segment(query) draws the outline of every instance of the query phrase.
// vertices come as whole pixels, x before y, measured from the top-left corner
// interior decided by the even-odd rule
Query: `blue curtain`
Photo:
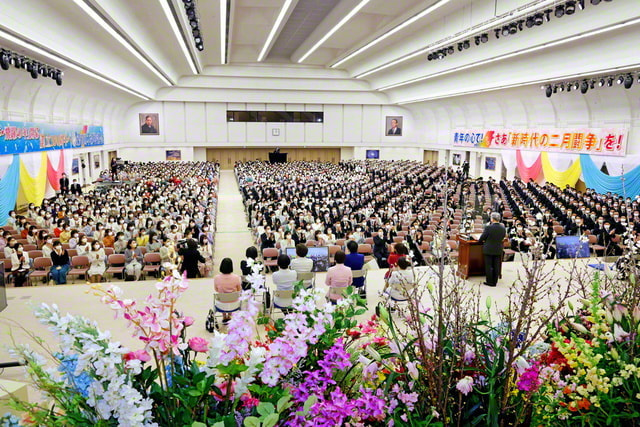
[[[632,198],[640,194],[640,165],[621,176],[611,176],[604,173],[597,167],[589,155],[585,154],[581,154],[582,173],[587,187],[595,190],[600,193],[605,193],[610,192]]]
[[[0,225],[6,225],[6,221],[9,215],[9,211],[15,209],[18,192],[18,188],[20,172],[20,165],[19,154],[14,154],[12,163],[7,170],[5,174],[0,181]]]

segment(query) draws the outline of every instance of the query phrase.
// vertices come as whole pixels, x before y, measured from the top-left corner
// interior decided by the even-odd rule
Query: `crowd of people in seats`
[[[134,180],[119,184],[97,184],[91,189],[74,194],[65,191],[52,198],[43,200],[40,206],[31,203],[22,215],[11,210],[0,239],[0,254],[4,254],[5,264],[11,271],[15,286],[22,286],[27,280],[30,273],[42,266],[49,265],[49,277],[57,284],[65,284],[75,256],[87,256],[88,278],[93,282],[102,280],[110,264],[109,255],[120,254],[124,256],[125,277],[137,280],[141,278],[146,253],[159,253],[162,269],[186,271],[189,278],[210,276],[213,270],[213,249],[217,203],[217,187],[219,176],[219,165],[211,162],[129,162],[121,172]]]
[[[275,247],[282,252],[301,243],[310,246],[338,246],[345,251],[347,241],[353,241],[360,246],[359,252],[372,255],[380,267],[388,267],[397,250],[395,243],[402,243],[413,265],[422,265],[431,260],[448,260],[456,254],[458,234],[481,233],[492,212],[503,213],[510,239],[504,246],[518,252],[532,252],[552,259],[555,255],[555,237],[559,235],[579,235],[589,242],[598,254],[619,255],[625,232],[633,231],[633,241],[640,230],[639,198],[633,200],[610,194],[602,195],[588,189],[584,194],[572,188],[560,189],[551,184],[523,183],[519,178],[512,181],[478,180],[465,179],[463,171],[416,162],[354,160],[335,164],[315,162],[298,162],[275,164],[257,161],[236,164],[235,171],[259,250]]]

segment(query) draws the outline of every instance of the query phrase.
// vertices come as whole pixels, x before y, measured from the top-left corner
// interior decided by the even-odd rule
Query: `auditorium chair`
[[[335,264],[334,258],[335,254],[336,253],[341,250],[342,250],[342,247],[336,244],[334,245],[329,245],[328,247],[330,259],[330,264],[333,265]]]
[[[87,280],[87,272],[89,268],[90,264],[89,257],[82,255],[80,256],[76,255],[71,258],[71,267],[66,276],[75,276],[73,277],[84,276]]]
[[[142,275],[146,278],[147,273],[154,273],[156,277],[159,277],[159,274],[161,266],[161,258],[160,253],[153,252],[151,253],[145,253],[143,257],[143,264]]]
[[[50,268],[53,266],[51,258],[41,256],[34,259],[33,266],[33,271],[29,274],[28,279],[28,283],[32,285],[33,283],[32,281],[37,278],[43,278],[45,283],[49,281]]]
[[[277,267],[277,259],[279,255],[279,253],[278,249],[274,248],[265,248],[262,252],[263,263],[265,267]]]
[[[116,275],[121,275],[123,281],[126,278],[124,273],[125,269],[125,254],[112,254],[108,256],[108,267],[105,272],[105,275],[110,274],[112,278]]]

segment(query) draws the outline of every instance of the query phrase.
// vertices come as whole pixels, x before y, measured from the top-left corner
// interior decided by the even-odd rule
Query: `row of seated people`
[[[385,254],[400,232],[404,235],[423,234],[417,230],[434,231],[437,227],[447,231],[447,241],[458,232],[466,212],[459,203],[465,203],[458,196],[467,185],[475,192],[477,183],[461,181],[459,174],[453,170],[412,162],[353,162],[335,165],[322,163],[296,162],[284,165],[271,165],[260,162],[241,163],[236,166],[236,174],[244,196],[250,223],[261,249],[290,246],[292,241],[298,243],[311,240],[325,244],[332,244],[341,239],[353,239],[361,243],[370,238],[383,268]],[[473,230],[482,228],[473,218]],[[443,213],[445,209],[451,214],[447,222]],[[446,203],[440,192],[445,190],[448,195]],[[422,243],[418,241],[411,245],[418,249]],[[470,193],[467,188],[462,194]]]
[[[292,259],[286,254],[279,254],[276,261],[277,270],[273,272],[272,277],[274,288],[268,291],[275,296],[271,303],[273,307],[281,309],[285,312],[291,308],[293,296],[292,292],[297,282],[301,282],[307,288],[315,286],[312,272],[313,266],[313,260],[307,257],[308,249],[305,245],[299,243],[296,247],[296,257]],[[363,254],[358,253],[358,244],[350,240],[347,244],[347,252],[339,251],[334,254],[334,265],[327,270],[325,284],[328,288],[327,297],[329,301],[335,302],[342,298],[343,292],[348,286],[354,286],[359,292],[361,297],[366,297],[366,275],[364,270],[365,258]],[[229,258],[224,258],[220,265],[220,274],[214,277],[214,292],[219,293],[238,293],[250,287],[248,276],[256,273],[251,267],[259,263],[257,250],[254,246],[246,249],[246,259],[240,263],[240,269],[242,276],[234,274],[233,261]],[[402,244],[395,244],[398,249],[390,258],[390,267],[385,278],[385,290],[392,299],[398,301],[407,298],[402,287],[414,280],[409,275],[408,269],[411,265],[408,254]],[[223,311],[223,322],[227,323],[230,317],[229,312],[229,305],[222,305],[217,308]],[[287,298],[280,297],[280,292],[286,292]],[[226,301],[232,306],[235,301]]]
[[[554,252],[552,244],[556,236],[581,236],[588,241],[597,255],[620,255],[627,244],[635,244],[640,234],[640,205],[638,198],[625,200],[620,196],[609,194],[603,196],[588,189],[584,195],[579,195],[574,189],[568,188],[562,190],[552,184],[541,185],[531,182],[525,185],[517,179],[510,183],[503,182],[501,185],[515,218],[511,231],[511,249],[526,253],[535,240],[540,241],[544,248],[552,257]]]
[[[439,230],[442,234],[439,240],[444,241],[451,254],[455,254],[457,234],[481,232],[492,211],[503,213],[513,237],[510,244],[512,250],[526,251],[531,247],[543,246],[541,250],[553,257],[555,252],[554,243],[556,235],[570,235],[576,223],[568,224],[559,230],[557,226],[576,217],[570,214],[565,219],[563,208],[552,211],[536,200],[525,202],[517,188],[522,182],[463,180],[457,171],[414,162],[352,161],[334,165],[330,164],[301,162],[275,165],[259,162],[241,163],[236,166],[236,174],[245,200],[251,228],[261,249],[290,246],[292,241],[296,243],[312,241],[324,245],[332,245],[342,239],[354,239],[359,242],[365,239],[373,239],[376,232],[387,245],[393,241],[393,233],[411,231],[422,237],[428,231]],[[605,222],[617,220],[614,215],[609,219],[605,217],[598,232],[594,232],[590,242],[599,253],[613,254],[619,252],[613,224],[607,228]],[[577,210],[582,204],[574,190],[566,189],[568,200]],[[425,250],[410,237],[405,239],[413,253],[425,255]],[[540,186],[530,184],[540,191],[551,194],[559,190],[551,184]],[[384,268],[385,245],[378,245],[376,258]],[[589,191],[586,200],[602,200],[603,196]],[[609,200],[616,208],[616,196],[609,195]],[[482,216],[475,215],[480,208],[484,211]],[[518,223],[524,226],[518,231]],[[550,203],[557,199],[552,197]]]
[[[198,244],[200,259],[205,258],[199,265],[198,275],[206,276],[212,273],[214,228],[217,205],[217,183],[218,165],[210,162],[160,162],[148,163],[129,163],[126,167],[135,174],[146,178],[130,184],[96,188],[78,195],[71,196],[64,194],[43,201],[40,207],[30,204],[25,215],[10,214],[5,231],[0,239],[0,248],[6,259],[10,259],[17,243],[29,246],[28,250],[40,250],[49,259],[54,240],[58,240],[70,250],[86,252],[88,244],[97,240],[105,250],[113,249],[115,253],[124,255],[131,240],[149,253],[161,252],[161,248],[193,240]]]

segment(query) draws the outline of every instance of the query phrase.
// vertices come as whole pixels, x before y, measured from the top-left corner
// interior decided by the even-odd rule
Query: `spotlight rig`
[[[18,69],[24,69],[29,73],[33,79],[37,79],[39,75],[43,77],[48,77],[55,81],[58,86],[62,86],[62,79],[64,74],[61,70],[38,61],[29,58],[7,49],[0,49],[0,68],[8,71],[11,65]]]
[[[572,91],[576,92],[579,90],[581,94],[586,94],[588,91],[596,88],[611,87],[616,83],[617,85],[621,85],[626,89],[631,89],[637,79],[640,84],[640,75],[634,76],[635,73],[624,73],[619,75],[590,78],[586,78],[579,80],[548,84],[541,86],[541,89],[545,91],[545,96],[550,97],[558,92],[562,92],[566,89],[567,93]]]
[[[196,11],[195,4],[195,0],[183,0],[185,11],[187,16],[194,40],[195,46],[199,51],[204,51],[204,46],[203,41],[201,33],[199,26],[199,20]]]

